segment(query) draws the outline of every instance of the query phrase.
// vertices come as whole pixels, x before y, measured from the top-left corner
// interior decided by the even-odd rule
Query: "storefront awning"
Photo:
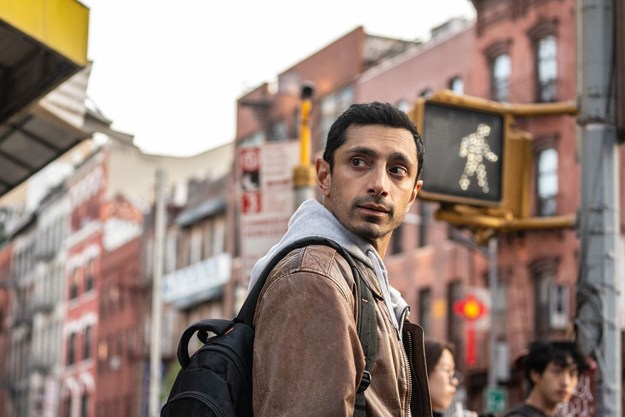
[[[88,67],[87,56],[89,9],[75,0],[1,0],[0,5],[0,196],[5,194],[89,135],[82,129],[84,110],[84,93],[88,75],[83,76],[79,71]],[[75,79],[69,91],[75,91],[77,96],[68,98],[59,103],[55,102],[55,95],[48,94],[70,78]],[[66,103],[72,103],[68,110],[62,110]]]
[[[75,0],[1,0],[0,5],[0,124],[54,88],[79,70],[87,65],[88,28],[89,22],[89,9]]]
[[[92,126],[85,127],[85,116],[87,112],[85,102],[90,66],[87,67],[24,110],[19,112],[4,123],[0,123],[0,197],[13,189],[50,163],[58,158],[93,133]]]

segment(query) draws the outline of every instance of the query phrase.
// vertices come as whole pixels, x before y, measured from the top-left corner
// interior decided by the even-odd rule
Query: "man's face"
[[[406,213],[415,199],[422,182],[415,183],[418,166],[415,143],[412,134],[405,129],[388,127],[379,125],[351,126],[347,131],[345,143],[336,149],[334,156],[334,168],[331,174],[329,164],[321,159],[317,159],[317,175],[321,191],[324,196],[324,204],[337,218],[349,230],[367,240],[382,254],[386,251],[391,232],[401,224]]]
[[[577,385],[579,378],[579,373],[577,367],[573,361],[569,360],[565,365],[559,365],[553,362],[549,363],[541,375],[536,372],[531,372],[531,377],[535,385],[533,390],[541,398],[545,405],[554,408],[557,404],[569,401]]]

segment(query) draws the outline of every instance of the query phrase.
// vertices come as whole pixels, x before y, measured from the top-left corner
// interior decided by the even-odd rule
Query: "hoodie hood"
[[[391,315],[394,319],[394,324],[399,336],[401,337],[401,325],[408,311],[408,305],[397,290],[391,287],[388,281],[385,265],[374,247],[369,243],[343,226],[334,215],[315,199],[309,199],[302,203],[290,219],[287,231],[279,242],[270,249],[267,254],[258,260],[252,269],[249,286],[249,290],[253,287],[261,273],[272,257],[276,255],[282,247],[301,239],[312,236],[319,236],[333,240],[344,248],[355,258],[362,262],[374,272]]]

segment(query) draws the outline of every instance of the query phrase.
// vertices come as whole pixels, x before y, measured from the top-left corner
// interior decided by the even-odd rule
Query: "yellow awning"
[[[0,86],[0,124],[42,96],[67,79],[87,64],[89,9],[75,0],[1,0],[0,5],[0,69]]]

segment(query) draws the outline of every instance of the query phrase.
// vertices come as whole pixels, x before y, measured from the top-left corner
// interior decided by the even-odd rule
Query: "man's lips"
[[[372,212],[376,214],[387,214],[390,210],[383,205],[373,204],[361,204],[357,206],[359,207],[359,208],[369,212]]]

